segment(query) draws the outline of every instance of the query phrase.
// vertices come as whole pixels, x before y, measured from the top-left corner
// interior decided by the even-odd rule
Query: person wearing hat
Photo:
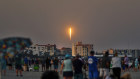
[[[72,62],[71,58],[70,60],[70,55],[68,54],[66,54],[65,59],[62,64],[61,67],[61,71],[60,69],[61,75],[63,70],[63,75],[64,79],[72,79],[73,75]]]
[[[73,61],[74,73],[74,79],[83,79],[82,66],[83,68],[83,62],[79,59],[80,55],[78,54],[77,53],[75,60]]]

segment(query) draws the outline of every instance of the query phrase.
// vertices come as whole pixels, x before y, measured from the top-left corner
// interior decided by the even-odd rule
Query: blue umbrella
[[[11,37],[9,38],[1,39],[0,42],[0,52],[3,53],[4,53],[10,56],[10,57],[14,56],[14,54],[23,50],[27,47],[31,47],[29,46],[33,44],[32,43],[30,39],[29,38],[15,37]]]

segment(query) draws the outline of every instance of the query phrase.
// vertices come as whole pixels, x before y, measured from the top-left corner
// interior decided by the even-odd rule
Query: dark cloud
[[[140,24],[140,9],[139,11],[140,5],[140,0],[102,0],[104,1],[98,0],[2,0],[4,1],[0,1],[0,38],[2,38],[10,36],[20,36],[29,37],[35,42],[33,43],[47,44],[45,43],[57,44],[59,47],[64,46],[71,47],[71,42],[82,41],[85,43],[92,43],[96,46],[95,47],[96,50],[100,50],[110,48],[140,48],[140,41],[139,43],[140,38],[139,34]],[[70,24],[71,24],[74,31],[73,33],[74,33],[72,37],[72,41],[69,41],[69,37],[66,31],[68,28],[69,23]]]

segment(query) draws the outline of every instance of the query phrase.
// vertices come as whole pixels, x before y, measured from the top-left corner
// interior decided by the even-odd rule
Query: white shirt
[[[113,57],[111,63],[112,61],[112,68],[119,67],[121,68],[121,59],[118,57]]]

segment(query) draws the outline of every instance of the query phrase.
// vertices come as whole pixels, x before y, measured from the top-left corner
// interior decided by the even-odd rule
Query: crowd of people
[[[131,65],[129,64],[130,60],[127,56],[126,54],[124,58],[125,59],[118,57],[118,53],[116,52],[113,57],[109,57],[109,54],[107,50],[102,58],[96,58],[94,55],[94,51],[91,51],[90,54],[87,59],[83,58],[79,55],[78,54],[74,57],[72,58],[68,53],[65,57],[65,59],[60,59],[57,57],[51,58],[49,57],[40,59],[38,58],[32,59],[28,57],[21,58],[20,54],[17,55],[13,58],[11,58],[7,56],[2,56],[1,61],[1,67],[2,73],[5,77],[6,73],[6,71],[7,65],[9,70],[13,70],[16,69],[16,76],[23,76],[22,71],[30,71],[30,69],[35,71],[39,71],[40,66],[41,64],[41,69],[44,74],[43,73],[42,78],[43,79],[49,79],[49,76],[46,78],[48,76],[43,76],[45,74],[55,73],[54,74],[55,76],[53,77],[59,77],[59,73],[58,75],[56,74],[60,72],[60,75],[63,75],[63,78],[66,79],[73,79],[71,78],[78,79],[89,78],[90,79],[122,79],[121,76],[121,72],[126,72],[132,70],[136,72],[139,70],[140,70],[140,57],[133,60]],[[88,72],[88,77],[87,76],[86,72]],[[60,68],[60,71],[58,71],[58,68]],[[112,71],[112,74],[109,73]],[[54,71],[49,71],[52,70]],[[53,65],[53,69],[52,67]],[[60,66],[62,67],[59,67]]]
[[[115,52],[114,57],[110,58],[109,55],[109,54],[110,53],[106,52],[102,59],[97,59],[94,55],[94,51],[91,51],[87,61],[81,58],[80,59],[80,55],[76,55],[76,57],[72,59],[71,59],[69,55],[66,55],[65,58],[66,59],[62,62],[61,67],[60,74],[64,73],[63,74],[63,78],[66,79],[72,79],[74,76],[74,79],[87,79],[89,78],[90,79],[131,79],[131,77],[129,73],[127,73],[121,76],[121,70],[122,66],[121,68],[122,63],[121,62],[121,58],[117,56],[119,55],[116,53]],[[54,73],[52,77],[52,75],[50,76],[45,74],[52,73],[54,72],[52,71],[47,71],[49,72],[45,72],[42,76],[42,79],[50,79],[48,78],[53,79],[53,78],[55,79],[59,79],[59,74],[55,72]],[[126,55],[124,59],[125,68],[127,70],[129,70],[129,67],[127,62],[129,61],[128,57]],[[84,75],[83,69],[88,70],[89,76],[88,78],[87,78],[85,74],[85,78],[82,76],[84,76],[83,73]],[[111,68],[113,73],[111,74],[110,75]]]

